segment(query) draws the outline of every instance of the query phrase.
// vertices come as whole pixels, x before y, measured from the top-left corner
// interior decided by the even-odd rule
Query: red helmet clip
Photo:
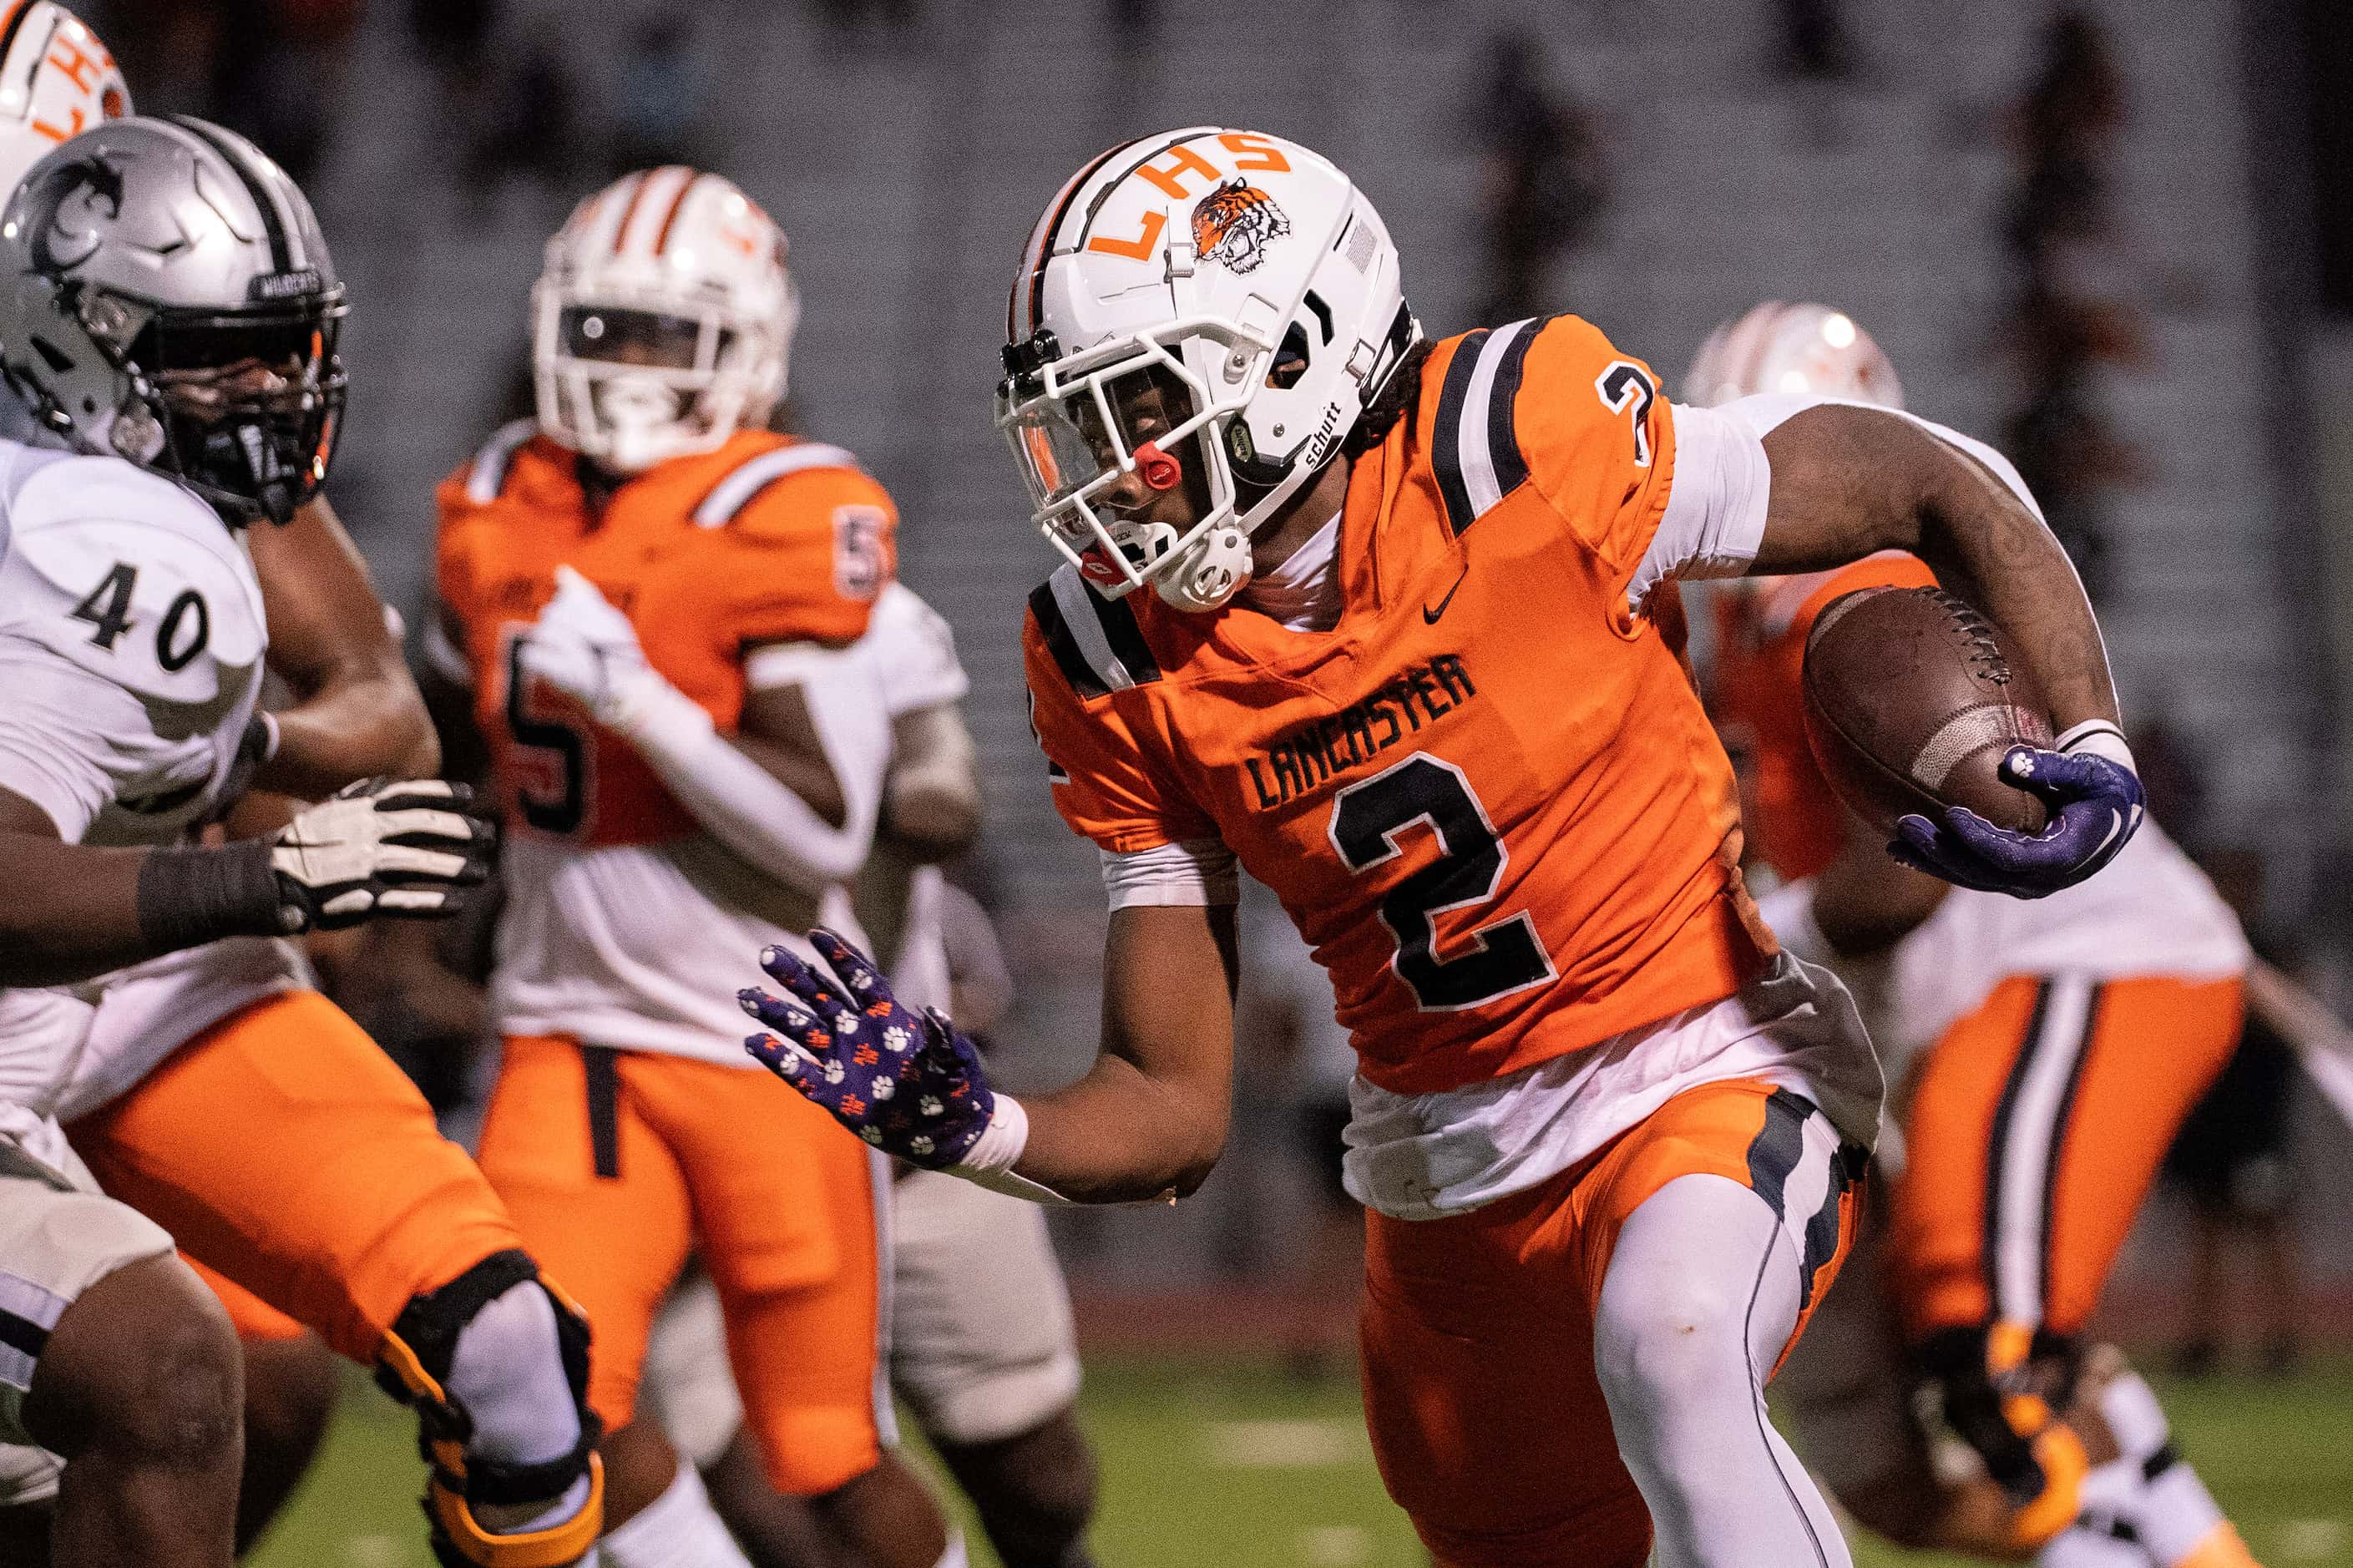
[[[1157,491],[1166,491],[1174,488],[1181,481],[1182,470],[1179,461],[1149,441],[1137,447],[1134,454],[1137,469],[1148,486]]]

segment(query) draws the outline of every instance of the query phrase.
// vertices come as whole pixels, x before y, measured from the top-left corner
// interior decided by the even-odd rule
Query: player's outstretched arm
[[[899,1004],[871,961],[828,931],[811,933],[833,973],[818,972],[781,948],[761,957],[782,993],[744,992],[745,1011],[774,1032],[748,1038],[750,1053],[869,1142],[907,1160],[1041,1202],[1127,1203],[1188,1194],[1205,1179],[1223,1146],[1230,1104],[1235,939],[1231,907],[1134,906],[1113,910],[1106,950],[1103,1046],[1093,1069],[1064,1090],[1019,1100],[991,1088],[972,1043],[937,1011],[917,1014]]]
[[[322,498],[307,504],[282,528],[254,530],[249,540],[269,626],[269,668],[292,689],[297,702],[274,713],[277,749],[255,777],[255,786],[313,801],[356,780],[372,776],[427,777],[438,772],[440,758],[434,727],[360,555]]]
[[[7,790],[0,790],[0,985],[64,984],[157,955],[232,936],[287,934],[339,928],[380,916],[439,917],[461,909],[465,889],[484,880],[494,828],[462,788],[437,781],[363,783],[302,812],[270,837],[215,847],[116,849],[67,843],[43,808]]]
[[[2014,747],[2000,765],[2006,781],[2042,797],[2051,823],[2037,836],[1999,829],[1966,808],[1947,808],[1940,823],[1915,815],[1901,820],[1891,851],[1907,864],[1962,886],[2031,898],[2055,891],[2094,874],[2118,852],[2139,825],[2144,797],[2121,731],[2113,681],[2095,617],[2067,555],[2023,496],[1989,466],[1913,419],[1878,408],[1825,404],[1800,409],[1762,437],[1770,469],[1769,503],[1752,573],[1791,574],[1832,568],[1891,548],[1924,558],[1943,584],[1997,623],[2012,639],[2043,694],[2058,738],[2051,751]]]

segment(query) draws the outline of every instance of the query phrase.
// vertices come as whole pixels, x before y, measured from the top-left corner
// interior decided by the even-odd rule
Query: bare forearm
[[[274,931],[278,908],[265,846],[252,845],[222,849],[162,851],[87,847],[29,833],[0,832],[0,881],[13,895],[0,900],[0,985],[25,986],[69,984],[212,939]]]
[[[304,799],[320,799],[358,779],[375,776],[428,777],[438,770],[439,753],[430,718],[403,658],[399,641],[359,553],[322,498],[305,506],[287,526],[255,532],[250,545],[270,629],[269,668],[293,689],[297,701],[277,714],[279,743],[276,754],[256,777],[256,785]]]
[[[1205,1180],[1223,1147],[1226,1105],[1207,1108],[1143,1073],[1131,1063],[1107,1054],[1083,1079],[1052,1094],[1020,1098],[1029,1119],[1029,1139],[1015,1169],[1019,1174],[1076,1202],[1097,1204],[1134,1203],[1190,1195]]]
[[[405,672],[375,672],[331,684],[310,700],[275,714],[280,735],[278,752],[257,774],[254,786],[307,800],[322,799],[355,780],[374,776],[413,778],[436,776],[440,764],[440,749],[431,721],[413,682]]]
[[[1229,907],[1136,906],[1113,910],[1105,947],[1103,1052],[1088,1075],[1060,1092],[1021,1100],[1029,1116],[1029,1140],[1015,1167],[1016,1173],[1075,1201],[1120,1203],[1189,1194],[1200,1185],[1221,1152],[1231,1109],[1232,1008],[1237,966],[1233,910]]]
[[[1880,410],[1829,405],[1802,410],[1764,437],[1773,473],[1765,539],[1753,570],[1771,574],[1831,569],[1886,548],[1911,551],[1927,562],[1944,584],[1997,623],[2021,651],[2059,729],[2094,719],[2116,721],[2114,686],[2095,620],[2066,553],[2033,512],[1982,463],[1910,421]]]

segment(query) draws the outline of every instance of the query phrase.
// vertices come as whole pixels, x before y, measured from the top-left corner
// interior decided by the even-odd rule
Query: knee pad
[[[419,1415],[419,1449],[430,1468],[425,1505],[435,1553],[445,1568],[558,1568],[585,1555],[602,1531],[604,1479],[596,1448],[603,1431],[586,1399],[590,1329],[584,1313],[543,1277],[526,1253],[509,1249],[486,1258],[438,1289],[412,1298],[381,1346],[376,1373],[380,1387]],[[460,1336],[484,1308],[519,1284],[535,1284],[553,1303],[563,1370],[579,1421],[579,1439],[570,1451],[547,1461],[522,1465],[470,1454],[477,1420],[447,1388]],[[585,1477],[590,1481],[587,1500],[570,1519],[547,1529],[497,1535],[481,1527],[473,1512],[477,1507],[554,1502]]]
[[[1940,1389],[1946,1424],[1978,1454],[2012,1507],[2011,1543],[2021,1552],[2037,1549],[2072,1523],[2080,1510],[2082,1483],[2089,1467],[2082,1439],[2059,1415],[2071,1403],[2084,1361],[2078,1340],[2016,1322],[1946,1330],[1925,1342],[1915,1352],[1921,1371]]]

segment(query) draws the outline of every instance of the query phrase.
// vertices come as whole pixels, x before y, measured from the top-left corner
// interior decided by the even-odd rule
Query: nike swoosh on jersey
[[[1434,608],[1426,605],[1422,610],[1426,625],[1434,625],[1443,616],[1468,574],[1467,563],[1456,582]]]

